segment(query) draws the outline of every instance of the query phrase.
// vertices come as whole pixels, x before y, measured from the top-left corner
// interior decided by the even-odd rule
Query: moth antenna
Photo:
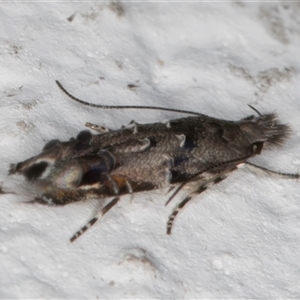
[[[202,116],[203,114],[195,112],[177,109],[172,109],[163,107],[151,106],[129,106],[131,105],[114,106],[90,103],[79,99],[72,95],[62,86],[60,82],[56,80],[56,83],[61,90],[71,99],[84,105],[96,108],[107,109],[140,109],[157,110],[173,112]]]
[[[300,178],[300,174],[298,173],[289,173],[274,171],[269,169],[252,163],[247,161],[247,162],[244,163],[256,169],[259,169],[267,173],[269,173],[277,175],[284,178],[295,179],[296,179]]]
[[[252,106],[253,105],[248,104],[248,106],[252,109],[260,116],[262,116],[262,115],[257,109]]]

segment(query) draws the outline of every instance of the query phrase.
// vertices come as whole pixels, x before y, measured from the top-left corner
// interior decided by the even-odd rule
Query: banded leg
[[[165,204],[166,207],[170,202],[178,193],[189,181],[184,181],[186,182],[181,183],[176,189],[171,196],[170,196]],[[171,188],[170,188],[168,192],[168,193],[172,191],[175,187],[175,186]]]
[[[171,233],[172,228],[174,220],[175,219],[177,215],[182,209],[193,197],[193,196],[198,195],[205,191],[209,187],[222,181],[226,178],[229,173],[237,169],[236,167],[216,175],[202,183],[201,184],[197,189],[186,197],[175,207],[173,211],[169,217],[167,224],[167,234],[170,235]]]
[[[73,242],[78,238],[91,227],[99,220],[100,220],[105,213],[110,210],[113,206],[117,204],[117,203],[120,199],[120,197],[115,197],[99,212],[84,226],[71,237],[70,242]]]

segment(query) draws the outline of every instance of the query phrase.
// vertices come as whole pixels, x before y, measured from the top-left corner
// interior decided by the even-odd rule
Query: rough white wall
[[[24,204],[34,194],[19,176],[7,177],[9,163],[15,163],[37,154],[48,140],[55,138],[67,140],[83,129],[86,121],[116,128],[128,123],[133,119],[139,122],[152,122],[180,117],[179,114],[145,111],[107,111],[91,109],[70,101],[56,86],[55,80],[60,80],[69,91],[84,100],[96,103],[119,104],[156,105],[198,111],[218,118],[239,119],[253,113],[246,105],[251,104],[262,112],[277,111],[282,121],[291,124],[293,135],[281,150],[263,152],[255,161],[263,166],[286,172],[298,172],[300,163],[299,145],[300,139],[299,99],[300,45],[300,3],[167,3],[150,2],[120,3],[63,2],[59,3],[0,3],[0,63],[1,69],[0,116],[0,178],[4,190],[11,190],[17,194],[0,196],[0,298],[197,298],[300,298],[300,225],[299,182],[258,174],[242,169],[195,199],[185,208],[176,221],[171,236],[165,234],[167,218],[184,193],[177,196],[173,203],[165,208],[165,189],[126,197],[95,226],[72,245],[68,240],[104,203],[98,200],[61,207],[48,207]],[[128,84],[139,85],[135,90],[127,89]]]

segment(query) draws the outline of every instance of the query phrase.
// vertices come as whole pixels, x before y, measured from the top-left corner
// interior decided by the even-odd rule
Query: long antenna
[[[56,80],[56,83],[61,90],[69,97],[75,101],[87,106],[96,108],[107,109],[140,109],[157,110],[175,112],[179,113],[183,113],[193,115],[203,115],[203,114],[195,112],[177,109],[166,108],[162,107],[152,106],[132,106],[128,105],[116,106],[105,105],[99,104],[95,104],[84,101],[77,98],[72,95],[62,86],[60,82]]]
[[[262,115],[257,109],[252,106],[253,105],[248,104],[248,106],[252,109],[260,116],[262,116]]]

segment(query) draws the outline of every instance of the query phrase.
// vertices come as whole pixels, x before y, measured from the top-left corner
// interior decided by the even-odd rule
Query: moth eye
[[[28,168],[24,171],[24,175],[27,179],[31,181],[36,179],[40,177],[44,172],[46,169],[48,165],[48,163],[44,161],[34,164]]]
[[[59,143],[61,142],[57,139],[53,139],[55,140],[52,140],[46,143],[42,150],[43,151],[47,150],[53,147]]]
[[[107,174],[107,167],[105,163],[106,162],[100,162],[99,164],[91,168],[84,174],[80,183],[80,185],[91,185],[95,183],[100,182],[103,180],[103,174]]]
[[[77,139],[82,142],[86,143],[90,143],[91,139],[92,139],[92,135],[90,131],[86,130],[79,132],[78,136],[77,134]]]
[[[257,143],[253,143],[252,146],[252,150],[254,154],[260,154],[263,148],[263,144],[265,143],[262,142],[255,142]]]

